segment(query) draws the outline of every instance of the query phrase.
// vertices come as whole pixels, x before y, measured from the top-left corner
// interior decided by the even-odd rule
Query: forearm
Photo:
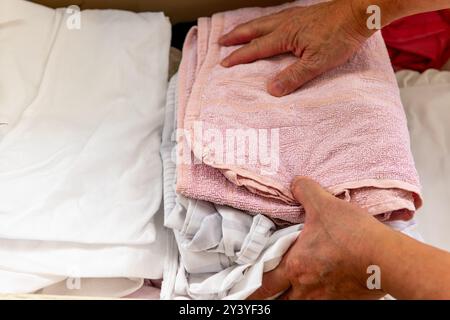
[[[380,224],[376,227],[371,235],[371,239],[366,239],[368,246],[361,254],[366,256],[366,263],[376,265],[380,267],[381,275],[381,286],[384,291],[399,299],[450,299],[450,254],[439,249],[429,246]]]

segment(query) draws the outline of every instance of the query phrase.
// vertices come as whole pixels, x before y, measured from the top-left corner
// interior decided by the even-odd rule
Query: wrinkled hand
[[[292,185],[292,191],[297,200],[304,206],[306,213],[306,219],[304,228],[298,238],[285,255],[277,268],[264,274],[262,285],[249,299],[263,299],[272,297],[282,292],[280,299],[376,299],[386,295],[380,290],[369,290],[366,285],[368,276],[367,267],[371,264],[369,259],[364,258],[371,255],[361,254],[367,252],[365,245],[369,241],[373,240],[370,233],[377,232],[379,226],[385,227],[365,211],[345,201],[336,198],[323,189],[315,182],[307,178],[297,178]]]
[[[248,43],[232,53],[221,62],[222,66],[227,67],[247,63],[285,53],[291,53],[298,57],[298,61],[285,69],[274,78],[270,80],[267,87],[270,94],[277,96],[283,96],[294,91],[307,82],[324,72],[347,62],[366,39],[370,36],[369,31],[365,26],[364,17],[357,16],[359,11],[352,8],[352,1],[344,0],[337,0],[329,2],[322,3],[307,7],[296,7],[285,10],[273,15],[262,17],[241,25],[219,39],[219,44],[227,46]]]

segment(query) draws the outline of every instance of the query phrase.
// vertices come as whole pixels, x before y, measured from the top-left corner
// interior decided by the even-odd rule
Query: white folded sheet
[[[22,113],[35,98],[41,82],[50,49],[57,30],[56,26],[60,24],[61,15],[57,15],[55,11],[42,6],[37,6],[21,0],[1,0],[0,5],[0,42],[2,46],[0,53],[0,86],[1,90],[0,99],[0,140],[15,124]]]
[[[81,29],[69,29],[66,22],[74,14],[63,8],[55,10],[20,0],[0,0],[0,69],[0,195],[0,279],[17,279],[13,281],[0,281],[0,292],[29,292],[61,281],[75,270],[81,277],[116,278],[162,278],[167,235],[162,225],[162,167],[159,153],[167,83],[171,26],[163,13],[135,13],[112,10],[87,10],[81,12]]]
[[[161,173],[162,169],[159,153],[167,77],[170,25],[162,13],[135,14],[121,11],[84,11],[81,15],[82,26],[80,30],[70,30],[65,26],[65,9],[58,9],[52,30],[45,36],[54,37],[43,77],[36,96],[25,108],[20,118],[0,143],[0,193],[2,197],[0,204],[0,234],[2,238],[96,243],[145,244],[154,241],[154,228],[150,220],[159,208],[162,195]],[[23,18],[21,12],[11,12],[10,21],[18,20],[25,25],[31,18]],[[15,24],[6,20],[2,33],[15,33]],[[29,57],[33,56],[34,41],[29,40]],[[15,69],[26,69],[28,61],[23,67],[17,59]],[[7,43],[3,45],[14,55],[13,46]],[[10,74],[1,72],[1,78],[8,78]],[[31,4],[29,10],[35,10],[40,7]]]
[[[426,242],[448,251],[450,250],[450,235],[449,231],[450,221],[450,85],[450,72],[430,69],[423,73],[407,70],[397,72],[397,79],[399,84],[402,101],[404,105],[411,137],[411,147],[423,187],[424,206],[418,212],[416,218],[419,223],[419,229]]]
[[[63,282],[68,278],[81,279],[81,287],[68,290],[61,285],[45,290],[46,294],[66,294],[68,291],[70,295],[98,295],[100,291],[102,296],[120,297],[122,292],[131,293],[142,285],[142,279],[162,279],[166,264],[165,258],[167,251],[169,233],[162,223],[162,212],[159,212],[155,220],[156,230],[156,241],[150,244],[140,245],[102,245],[59,242],[20,240],[10,240],[0,239],[0,293],[30,293]],[[118,291],[113,290],[113,278],[133,278],[128,281],[129,288]],[[90,282],[95,281],[100,288],[110,288],[110,292],[96,290],[89,293],[86,288],[84,278],[99,278],[89,280]],[[125,279],[116,279],[121,282],[119,287],[123,288]],[[102,278],[108,285],[102,284]]]

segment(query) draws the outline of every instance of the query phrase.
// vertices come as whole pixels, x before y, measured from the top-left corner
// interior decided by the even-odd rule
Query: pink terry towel
[[[310,176],[335,195],[357,204],[383,219],[409,219],[421,204],[419,181],[410,149],[407,125],[395,78],[380,32],[370,38],[356,55],[348,63],[313,80],[294,93],[281,98],[273,97],[266,92],[266,81],[297,59],[289,54],[230,68],[220,66],[220,61],[238,47],[225,48],[218,45],[219,37],[237,25],[257,17],[273,13],[292,5],[309,5],[316,1],[299,1],[282,6],[267,8],[249,8],[215,14],[210,18],[200,18],[197,26],[190,30],[183,49],[183,57],[179,72],[178,140],[177,191],[185,196],[230,206],[252,213],[262,213],[279,222],[298,223],[303,221],[302,208],[290,192],[290,184],[295,175]]]

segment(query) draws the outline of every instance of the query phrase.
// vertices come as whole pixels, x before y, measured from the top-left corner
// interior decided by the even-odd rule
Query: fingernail
[[[224,59],[223,61],[222,59],[221,66],[226,67],[230,66],[229,65],[229,60],[228,59]]]
[[[293,188],[297,186],[298,186],[298,185],[302,180],[303,179],[305,178],[301,176],[295,176],[291,183],[291,188]]]
[[[292,181],[290,187],[292,192],[298,192],[301,188],[305,178],[301,176],[296,176]]]
[[[269,88],[269,92],[273,95],[276,96],[280,96],[284,95],[285,91],[285,88],[282,82],[282,81],[277,79],[277,80],[272,81]]]
[[[225,36],[221,36],[218,41],[219,45],[223,45],[225,43],[226,37]]]

